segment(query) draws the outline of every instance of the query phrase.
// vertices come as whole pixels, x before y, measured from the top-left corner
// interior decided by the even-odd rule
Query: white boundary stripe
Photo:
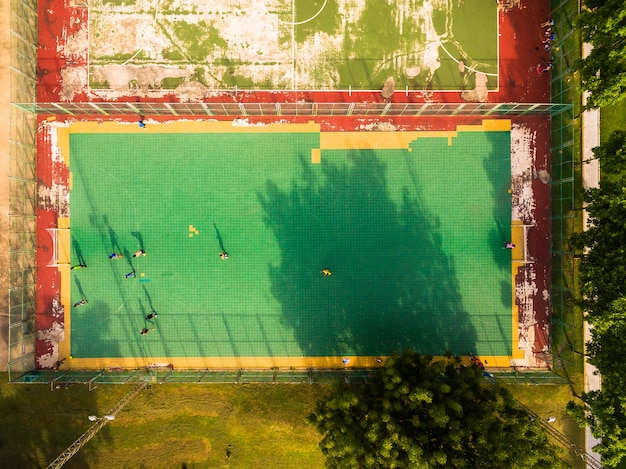
[[[502,10],[497,6],[496,15],[496,76],[497,74],[496,82],[496,86],[495,91],[498,92],[500,91],[500,79],[499,75],[500,71],[500,40],[501,36],[500,29],[500,15]]]
[[[292,0],[292,22],[291,26],[292,40],[292,88],[297,91],[296,80],[296,57],[295,59],[296,54],[295,25],[295,0]]]

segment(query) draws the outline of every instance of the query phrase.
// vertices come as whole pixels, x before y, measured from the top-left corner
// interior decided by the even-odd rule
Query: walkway
[[[600,174],[600,165],[598,160],[594,158],[592,149],[600,145],[600,110],[583,111],[582,122],[583,135],[582,140],[582,157],[583,165],[582,180],[584,189],[589,189],[599,186]],[[584,391],[588,392],[601,389],[601,377],[596,373],[597,371],[595,367],[585,360],[584,371]],[[600,461],[600,455],[594,452],[593,448],[601,442],[591,434],[590,428],[588,425],[585,429],[586,435],[585,442],[586,448],[586,452]],[[585,321],[584,339],[586,344],[591,338],[590,324]],[[583,226],[585,230],[589,227],[588,211],[583,211]],[[588,55],[592,46],[585,43],[583,46],[583,58]],[[583,94],[583,107],[587,103],[588,91]],[[589,465],[586,467],[593,467]]]

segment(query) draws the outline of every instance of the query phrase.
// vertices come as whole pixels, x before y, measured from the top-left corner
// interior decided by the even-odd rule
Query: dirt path
[[[9,113],[10,91],[10,74],[9,70],[10,58],[10,36],[9,32],[10,10],[10,0],[0,0],[0,50],[0,191],[0,371],[7,371],[8,315],[8,223],[9,201],[9,183],[8,179],[9,161],[9,130],[10,122]]]

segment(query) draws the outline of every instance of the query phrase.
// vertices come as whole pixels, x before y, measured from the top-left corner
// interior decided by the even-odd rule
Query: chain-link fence
[[[166,367],[150,367],[139,370],[103,370],[85,371],[63,370],[58,371],[44,370],[33,370],[19,377],[15,382],[34,384],[47,384],[53,390],[77,384],[86,385],[92,389],[101,384],[131,384],[144,381],[157,384],[178,383],[187,383],[208,384],[212,383],[243,384],[263,383],[280,384],[330,384],[340,380],[347,384],[367,384],[370,377],[370,371],[366,369],[344,370],[229,370],[195,370],[175,371]],[[548,371],[530,370],[514,370],[490,373],[488,377],[504,384],[546,385],[563,384],[568,383],[563,377]]]
[[[347,102],[335,103],[331,102],[319,103],[298,102],[294,103],[178,103],[120,102],[116,103],[88,102],[79,103],[68,102],[66,103],[24,103],[19,105],[24,111],[42,114],[75,116],[86,115],[114,116],[120,115],[167,116],[196,116],[200,117],[223,116],[227,117],[302,116],[361,116],[380,117],[385,116],[436,117],[466,116],[489,117],[511,117],[527,115],[558,115],[572,108],[570,103],[555,104],[547,103],[385,103]]]
[[[145,381],[156,384],[175,383],[194,383],[201,384],[220,383],[243,384],[249,383],[320,384],[324,383],[328,384],[333,383],[338,379],[342,380],[347,384],[363,384],[368,382],[370,373],[368,370],[269,370],[265,371],[251,370],[198,370],[176,371],[166,368],[155,368],[149,367],[141,370],[81,371],[67,370],[63,371],[33,370],[23,375],[14,382],[36,384],[48,384],[52,390],[58,389],[76,384],[88,385],[90,389],[101,384],[129,384]]]
[[[557,37],[552,50],[551,101],[556,104],[571,104],[572,108],[551,117],[551,171],[552,175],[551,190],[551,237],[552,271],[551,297],[552,305],[552,330],[553,342],[558,349],[555,353],[564,365],[575,360],[582,347],[582,314],[576,311],[572,302],[575,292],[575,257],[568,240],[571,234],[580,230],[582,226],[581,198],[582,188],[581,174],[582,146],[581,113],[581,97],[578,78],[574,70],[575,61],[581,57],[581,41],[579,32],[575,27],[574,22],[579,10],[579,0],[561,0],[552,2],[552,17],[555,22],[553,29]]]
[[[10,82],[11,94],[10,116],[9,165],[9,307],[8,360],[9,381],[14,376],[22,374],[35,368],[35,337],[36,233],[36,114],[13,103],[34,103],[36,99],[37,29],[37,0],[11,1],[10,33],[11,49]]]

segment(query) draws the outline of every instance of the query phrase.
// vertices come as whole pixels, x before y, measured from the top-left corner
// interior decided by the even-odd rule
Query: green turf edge
[[[602,143],[610,136],[613,131],[618,130],[626,130],[626,99],[623,99],[622,101],[614,105],[601,108],[600,113],[600,139]]]

